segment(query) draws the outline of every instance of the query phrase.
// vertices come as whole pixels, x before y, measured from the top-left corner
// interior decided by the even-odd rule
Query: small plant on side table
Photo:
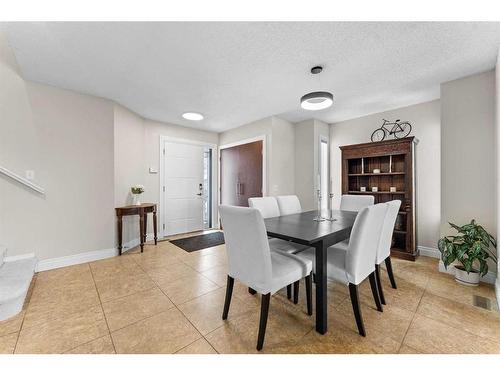
[[[139,199],[140,194],[142,194],[145,190],[143,185],[135,185],[131,187],[131,192],[133,196],[133,204],[136,205],[140,205],[141,203]]]

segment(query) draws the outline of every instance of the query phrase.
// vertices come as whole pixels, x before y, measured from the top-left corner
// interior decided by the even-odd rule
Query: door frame
[[[218,174],[217,162],[218,150],[218,145],[212,143],[187,139],[161,135],[159,137],[159,159],[160,157],[159,177],[159,237],[163,238],[166,237],[166,228],[164,214],[166,211],[166,199],[165,195],[166,191],[163,189],[165,185],[165,175],[164,171],[165,163],[165,144],[166,142],[187,144],[204,146],[212,150],[212,178],[211,195],[212,203],[217,202],[218,196],[217,192],[218,176],[214,176],[214,172]],[[215,226],[218,222],[218,212],[216,204],[212,204],[212,210],[211,214],[212,218],[212,228],[208,229],[217,228]]]
[[[254,137],[248,138],[233,142],[224,144],[219,146],[219,152],[217,160],[218,168],[218,180],[217,178],[219,188],[218,191],[217,198],[218,206],[221,202],[221,151],[224,149],[251,143],[259,141],[262,141],[262,196],[267,196],[267,153],[266,142],[267,136],[264,134]],[[217,209],[217,224],[220,220]]]
[[[330,188],[330,182],[332,177],[331,170],[331,157],[330,142],[329,137],[320,134],[318,141],[318,169],[317,173],[321,174],[322,166],[323,168],[321,154],[322,143],[326,143],[327,146],[326,169],[327,174],[326,179],[327,179],[326,183],[326,187],[327,193],[325,197],[323,197],[327,204],[327,210],[330,206],[330,199],[328,195]],[[317,199],[315,195],[315,200]]]

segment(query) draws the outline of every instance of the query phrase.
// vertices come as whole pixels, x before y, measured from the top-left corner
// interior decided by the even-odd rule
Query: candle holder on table
[[[321,200],[322,198],[320,189],[317,190],[318,201],[317,216],[312,220],[319,222],[327,220],[321,216]]]
[[[331,191],[329,194],[330,202],[330,211],[329,209],[330,214],[329,218],[325,219],[331,222],[336,221],[338,220],[333,217],[333,201],[334,195]]]

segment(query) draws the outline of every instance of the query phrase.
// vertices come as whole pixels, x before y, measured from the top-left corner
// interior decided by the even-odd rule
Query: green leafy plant
[[[131,187],[131,190],[132,194],[142,194],[145,190],[143,185],[135,185]]]
[[[491,247],[496,249],[497,245],[495,238],[486,231],[481,225],[477,224],[475,220],[471,220],[469,224],[458,226],[452,223],[449,223],[451,227],[458,231],[458,236],[447,236],[440,239],[438,243],[438,247],[441,254],[441,258],[446,268],[455,261],[459,261],[463,265],[463,269],[468,273],[473,272],[479,272],[481,276],[487,275],[488,269],[487,258],[491,259],[496,263],[497,257]],[[479,269],[475,268],[479,264]]]

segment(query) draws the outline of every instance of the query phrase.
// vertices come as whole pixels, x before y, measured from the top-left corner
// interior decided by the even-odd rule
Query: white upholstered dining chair
[[[261,214],[264,219],[268,218],[277,217],[282,215],[279,208],[277,199],[274,197],[254,197],[248,199],[249,207],[259,210]],[[269,240],[273,250],[279,251],[287,253],[294,254],[304,250],[309,247],[288,241],[276,238],[272,238]]]
[[[284,196],[277,196],[276,198],[279,208],[280,214],[281,216],[286,215],[294,214],[302,212],[302,210],[299,198],[295,195],[288,195]]]
[[[341,197],[340,210],[351,211],[358,212],[364,208],[370,206],[374,204],[374,196],[370,195],[342,195]],[[342,248],[345,250],[347,250],[349,242],[349,239],[347,239],[335,245],[338,248]]]
[[[385,299],[380,278],[380,266],[382,262],[385,262],[386,267],[392,288],[397,289],[397,287],[392,268],[390,253],[393,232],[396,220],[401,204],[401,200],[393,200],[386,203],[387,209],[383,225],[381,230],[381,234],[377,252],[375,268],[380,297],[383,304],[385,304]]]
[[[307,304],[308,314],[312,316],[312,298],[311,294],[312,284],[311,274],[312,270],[312,262],[307,259],[303,259],[291,254],[271,251],[263,218],[259,210],[252,208],[229,206],[220,206],[219,210],[224,229],[224,233],[228,260],[228,272],[225,301],[222,319],[227,320],[235,278],[262,295],[259,331],[257,343],[257,350],[262,350],[266,328],[271,295],[286,286],[306,278]]]
[[[249,207],[258,209],[264,218],[270,218],[283,215],[282,214],[279,207],[278,200],[274,197],[254,197],[248,199]],[[276,238],[270,238],[269,240],[272,250],[291,254],[295,254],[309,248],[308,246],[302,245],[288,241]],[[294,286],[295,292],[294,303],[298,304],[298,293],[299,283],[297,282]],[[287,298],[292,299],[292,285],[287,285]],[[253,290],[249,289],[250,294],[254,294]]]
[[[342,195],[341,197],[340,210],[360,212],[359,211],[364,208],[370,206],[374,204],[374,195]]]
[[[353,226],[347,251],[342,248],[336,248],[334,244],[328,249],[327,268],[327,277],[332,280],[343,283],[348,285],[349,289],[352,306],[358,329],[359,335],[366,336],[359,300],[358,285],[367,278],[369,279],[372,292],[378,311],[384,311],[381,304],[375,271],[375,263],[380,236],[387,208],[387,204],[378,204],[364,208],[358,213]],[[296,255],[301,258],[310,260],[314,262],[315,258],[315,251],[307,250]]]

